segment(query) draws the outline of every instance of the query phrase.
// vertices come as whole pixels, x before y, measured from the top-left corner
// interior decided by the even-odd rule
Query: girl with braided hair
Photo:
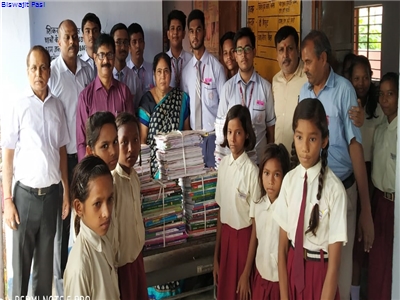
[[[294,113],[292,126],[294,133],[294,142],[292,148],[292,164],[294,169],[285,176],[273,215],[280,228],[278,252],[278,268],[281,299],[305,299],[309,300],[320,299],[339,299],[338,284],[338,278],[342,246],[347,242],[347,199],[346,192],[342,183],[329,168],[327,164],[329,141],[328,120],[322,103],[317,99],[305,99],[298,104]]]

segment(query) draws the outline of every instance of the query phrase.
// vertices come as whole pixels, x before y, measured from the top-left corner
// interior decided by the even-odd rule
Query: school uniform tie
[[[307,194],[307,173],[305,173],[304,179],[302,200],[300,210],[296,232],[295,239],[294,260],[293,265],[294,281],[296,290],[299,294],[304,290],[304,252],[303,247],[304,225],[304,218],[306,202]]]
[[[121,82],[123,82],[123,79],[124,75],[122,71],[121,71],[117,73],[117,80]]]
[[[179,63],[182,58],[180,57],[177,58],[173,60],[175,64],[175,68],[176,72],[175,77],[175,84],[176,82],[175,86],[178,88],[180,88],[181,75],[182,71],[182,70],[179,69]]]
[[[201,62],[199,59],[196,64],[197,77],[196,80],[196,86],[195,109],[195,126],[194,130],[201,130],[202,128],[202,112],[201,93],[201,70],[200,65],[201,67]]]

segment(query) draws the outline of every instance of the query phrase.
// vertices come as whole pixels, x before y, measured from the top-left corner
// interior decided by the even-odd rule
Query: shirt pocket
[[[202,85],[202,99],[209,108],[214,109],[218,109],[219,97],[217,89],[216,84],[213,82],[207,84],[203,82]]]
[[[67,126],[67,124],[61,124],[61,122],[60,118],[55,115],[50,115],[45,122],[45,129],[47,133],[50,146],[56,149],[60,148],[61,138],[60,133],[63,131],[62,126]]]
[[[252,120],[254,124],[265,124],[266,112],[266,104],[261,100],[256,100],[256,103],[254,103],[252,111]]]
[[[236,188],[235,197],[235,202],[237,209],[238,212],[247,212],[247,216],[249,212],[249,194],[245,189],[241,189],[240,187],[238,188]]]
[[[329,238],[329,217],[330,213],[328,208],[323,208],[319,207],[319,221],[316,233],[316,235],[315,235],[311,232],[307,233],[306,236],[307,240],[318,248],[322,248],[322,246],[328,242]],[[304,230],[308,230],[308,228]]]

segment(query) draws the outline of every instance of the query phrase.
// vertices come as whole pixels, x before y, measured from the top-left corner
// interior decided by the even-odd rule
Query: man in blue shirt
[[[309,83],[305,83],[300,92],[300,100],[307,98],[318,98],[323,104],[328,118],[329,130],[329,138],[328,165],[332,170],[342,181],[346,189],[348,197],[347,227],[348,235],[348,242],[342,251],[339,278],[339,290],[341,299],[350,299],[350,291],[352,271],[352,253],[356,224],[357,186],[359,195],[361,207],[361,211],[358,226],[358,234],[359,240],[363,239],[365,252],[369,252],[374,239],[374,229],[372,220],[368,189],[367,175],[365,165],[360,130],[354,125],[349,117],[349,110],[353,106],[357,107],[357,98],[354,88],[348,80],[334,73],[329,64],[331,52],[331,46],[327,37],[323,32],[313,30],[304,39],[301,46],[302,59],[304,63],[304,69]]]

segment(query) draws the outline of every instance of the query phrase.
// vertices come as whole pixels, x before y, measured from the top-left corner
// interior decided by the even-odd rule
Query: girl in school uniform
[[[119,283],[120,291],[122,300],[139,299],[148,299],[147,286],[142,251],[144,244],[145,233],[142,214],[141,213],[140,181],[136,172],[133,167],[137,160],[140,150],[140,144],[139,123],[135,116],[126,112],[117,115],[116,122],[118,130],[119,152],[119,160],[117,165],[112,174],[114,179],[115,189],[115,212],[118,231],[117,235],[119,243],[119,257],[117,262]]]
[[[374,136],[372,166],[372,181],[375,187],[374,194],[374,199],[377,203],[374,219],[375,238],[373,247],[370,251],[369,256],[368,295],[368,299],[391,299],[393,250],[394,228],[394,212],[395,194],[397,139],[397,121],[399,81],[399,76],[395,73],[389,72],[383,76],[380,82],[379,93],[379,101],[386,118],[382,124],[377,127]]]
[[[251,299],[250,285],[256,248],[256,233],[252,218],[255,203],[260,197],[260,190],[258,182],[258,169],[250,160],[246,152],[254,148],[256,140],[249,111],[245,106],[235,105],[228,112],[223,130],[224,140],[222,147],[229,146],[231,154],[223,158],[218,169],[218,178],[215,198],[220,208],[218,216],[216,244],[214,255],[214,281],[217,286],[217,299]]]
[[[259,179],[262,198],[256,201],[256,207],[254,217],[257,239],[258,243],[255,261],[256,267],[254,279],[252,287],[252,299],[263,300],[267,300],[280,299],[278,271],[278,256],[279,226],[273,219],[273,212],[280,190],[283,178],[290,169],[290,162],[288,152],[283,144],[268,144],[265,149],[264,156],[259,167]]]
[[[69,256],[64,274],[64,298],[73,299],[83,296],[92,299],[119,299],[119,292],[117,274],[114,263],[111,243],[106,234],[110,227],[113,204],[113,180],[109,168],[101,158],[90,156],[85,158],[76,166],[71,185],[71,196],[73,200],[72,204],[76,212],[80,219],[79,225],[77,229],[79,233]]]
[[[285,176],[273,215],[280,228],[278,258],[278,267],[281,298],[314,300],[327,299],[339,299],[338,284],[338,276],[342,246],[347,242],[347,195],[342,183],[327,166],[328,138],[328,120],[322,103],[317,99],[305,99],[298,104],[294,113],[292,126],[294,133],[294,140],[292,152],[292,159],[293,165],[301,163]]]

